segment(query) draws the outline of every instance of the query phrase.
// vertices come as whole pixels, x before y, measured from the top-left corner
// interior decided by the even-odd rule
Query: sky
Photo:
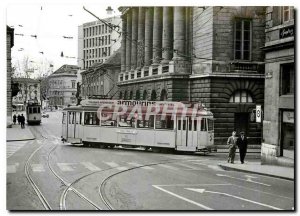
[[[51,3],[43,4],[34,3],[32,4],[25,3],[19,4],[9,4],[6,9],[7,25],[13,27],[15,32],[14,42],[14,46],[12,49],[12,65],[14,66],[23,61],[24,57],[28,57],[30,61],[30,67],[37,69],[41,65],[43,66],[53,64],[53,69],[54,71],[64,64],[72,64],[77,65],[78,49],[78,26],[86,22],[94,21],[97,19],[83,9],[83,6],[100,18],[103,18],[121,15],[116,6],[101,4],[49,4]],[[111,15],[107,15],[106,7],[111,6],[114,11]],[[73,58],[61,57],[61,52],[63,52],[64,56],[72,57]],[[62,37],[73,37],[73,39],[67,39]],[[23,34],[24,36],[16,35],[18,34]],[[37,71],[32,76],[37,75]],[[36,38],[30,35],[36,35]]]

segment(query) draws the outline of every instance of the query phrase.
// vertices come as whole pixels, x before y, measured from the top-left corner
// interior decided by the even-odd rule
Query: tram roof
[[[103,106],[102,112],[109,113],[117,112],[122,113],[122,106],[126,106],[127,108],[126,114],[130,113],[131,111],[136,112],[134,107],[137,105],[140,105],[142,114],[143,115],[148,111],[154,112],[152,111],[156,109],[154,108],[159,106],[159,111],[157,112],[158,116],[164,112],[169,115],[173,114],[172,110],[165,111],[163,107],[165,105],[173,107],[177,106],[176,115],[185,115],[189,116],[193,115],[195,111],[192,107],[187,107],[189,105],[181,102],[161,101],[145,101],[123,100],[109,100],[105,99],[101,100],[90,99],[82,101],[81,105],[77,106],[71,106],[63,110],[68,111],[88,111],[93,112],[98,111],[99,107]],[[199,106],[196,112],[196,116],[213,116],[212,112],[205,109],[201,106]],[[187,111],[184,111],[184,108],[187,108]],[[107,104],[110,107],[106,107]]]

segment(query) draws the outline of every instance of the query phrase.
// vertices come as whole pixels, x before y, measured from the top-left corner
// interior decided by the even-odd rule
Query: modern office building
[[[121,29],[122,21],[119,16],[110,17],[105,19],[92,22],[85,23],[78,27],[78,66],[82,69],[87,69],[95,63],[103,63],[120,47],[121,35]]]

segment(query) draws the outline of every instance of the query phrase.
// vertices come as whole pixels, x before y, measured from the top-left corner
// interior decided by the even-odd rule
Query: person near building
[[[236,143],[237,142],[236,131],[233,131],[232,134],[233,135],[229,137],[227,141],[227,145],[229,146],[229,153],[227,162],[230,163],[228,162],[234,163],[234,160],[237,146]]]
[[[14,126],[16,123],[16,119],[17,117],[15,113],[13,116],[13,122]]]
[[[24,129],[25,127],[25,118],[23,114],[22,114],[20,118],[21,122],[21,128]]]
[[[21,122],[21,117],[18,113],[17,120],[19,125]]]
[[[238,137],[237,141],[237,145],[239,149],[240,157],[241,164],[244,164],[244,159],[246,155],[247,149],[248,141],[246,137],[244,132],[240,132],[240,137]]]

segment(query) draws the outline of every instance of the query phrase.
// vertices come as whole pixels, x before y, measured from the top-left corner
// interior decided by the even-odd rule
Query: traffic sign
[[[261,119],[262,114],[261,105],[256,105],[256,122],[261,123],[261,121],[262,117]]]

